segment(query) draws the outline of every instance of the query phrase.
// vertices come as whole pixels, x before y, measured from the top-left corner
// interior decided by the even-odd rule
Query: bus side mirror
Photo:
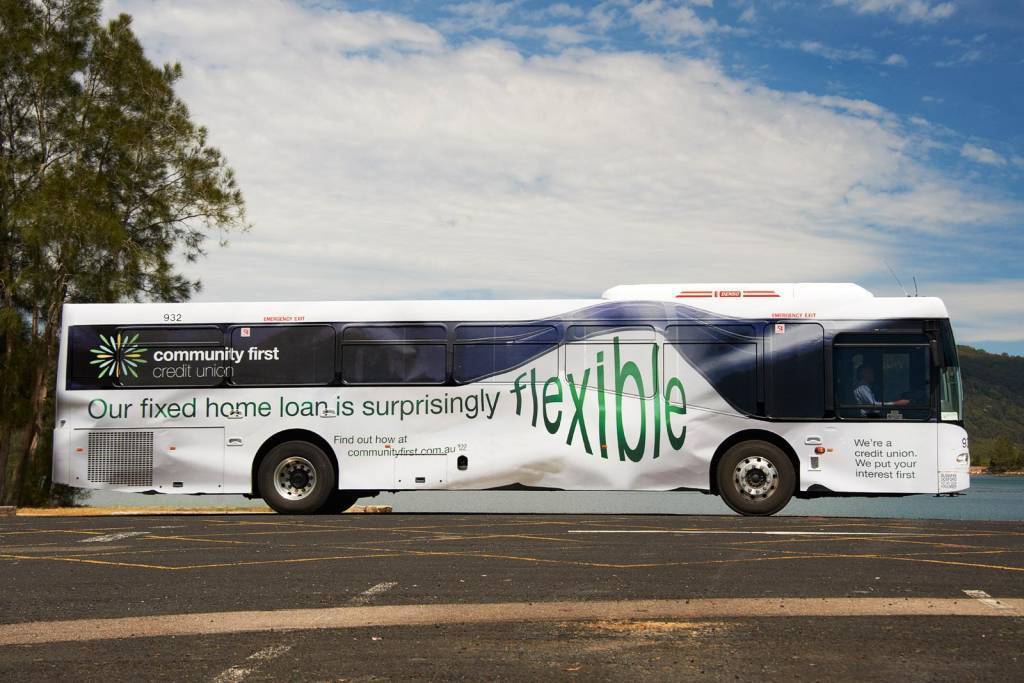
[[[941,348],[937,339],[930,339],[930,355],[933,367],[943,367],[943,361]]]

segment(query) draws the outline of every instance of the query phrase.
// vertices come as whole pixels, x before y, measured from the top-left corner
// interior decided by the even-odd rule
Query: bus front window
[[[895,420],[927,420],[932,416],[930,347],[927,338],[921,335],[877,334],[847,334],[837,336],[833,355],[838,417],[845,419]]]
[[[941,387],[940,416],[942,421],[960,422],[963,418],[963,400],[961,379],[959,367],[943,367],[941,371],[940,382]]]
[[[964,418],[962,383],[957,350],[950,322],[946,320],[941,322],[941,333],[940,340],[942,347],[942,365],[939,376],[940,392],[940,420],[948,422],[962,422]]]

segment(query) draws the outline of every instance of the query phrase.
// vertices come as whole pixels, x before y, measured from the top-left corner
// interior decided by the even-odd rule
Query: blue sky
[[[255,228],[200,264],[207,299],[481,296],[593,296],[612,284],[651,281],[858,281],[882,296],[900,293],[885,263],[891,264],[909,288],[915,275],[923,293],[946,298],[962,340],[994,350],[1024,353],[1024,126],[1024,9],[1019,1],[937,0],[618,0],[607,2],[350,2],[125,0],[108,3],[108,12],[128,11],[150,56],[185,67],[182,95],[238,170]],[[272,282],[252,275],[275,265],[280,271]]]
[[[392,8],[446,29],[453,42],[496,38],[513,42],[524,53],[556,53],[567,46],[539,35],[518,36],[509,26],[542,29],[569,26],[580,33],[578,45],[600,50],[630,50],[716,59],[728,73],[786,91],[801,91],[870,101],[910,120],[916,119],[949,146],[930,153],[936,165],[1017,198],[1024,198],[1024,4],[1014,0],[841,0],[834,2],[752,0],[679,2],[546,2],[514,0],[458,3],[406,2],[363,2],[361,8]],[[660,28],[630,20],[635,7],[644,7]],[[687,26],[673,30],[669,16],[682,8]],[[601,32],[590,16],[593,12],[617,23]],[[997,274],[1017,275],[1012,263],[1004,263]]]
[[[595,49],[643,51],[716,58],[732,75],[757,80],[775,88],[866,99],[907,117],[919,116],[933,125],[947,127],[952,136],[998,154],[978,169],[977,160],[950,153],[944,161],[960,173],[987,172],[986,182],[1020,193],[1024,170],[1024,5],[1015,0],[852,0],[832,2],[752,0],[680,2],[511,2],[377,2],[343,3],[349,7],[393,10],[443,28],[455,43],[496,37],[511,42],[526,53],[558,52],[567,45],[536,35],[516,35],[509,27],[544,29],[569,26],[580,34],[578,44]],[[632,7],[651,7],[650,14],[660,20],[675,9],[687,9],[708,31],[698,35],[683,29],[674,32],[667,20],[660,31],[628,19]],[[619,23],[602,32],[594,23],[592,12]],[[997,160],[1011,163],[1016,158],[1015,170]]]

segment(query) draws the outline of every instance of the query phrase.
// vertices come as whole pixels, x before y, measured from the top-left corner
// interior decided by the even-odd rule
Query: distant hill
[[[966,426],[971,439],[972,459],[979,464],[987,464],[999,439],[1009,440],[1019,453],[1024,447],[1024,356],[1013,356],[1006,354],[993,354],[968,346],[958,347],[965,394]]]

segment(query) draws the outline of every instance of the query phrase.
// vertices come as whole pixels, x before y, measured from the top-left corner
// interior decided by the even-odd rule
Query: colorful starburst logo
[[[147,363],[142,354],[148,350],[137,345],[138,333],[129,338],[119,332],[116,337],[100,335],[100,345],[89,350],[96,357],[89,363],[98,367],[99,373],[98,377],[102,378],[110,376],[120,378],[123,374],[138,378],[136,370],[139,364]]]

